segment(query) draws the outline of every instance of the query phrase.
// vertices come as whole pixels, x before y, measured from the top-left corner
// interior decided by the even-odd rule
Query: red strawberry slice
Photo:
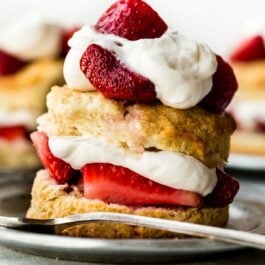
[[[62,35],[62,47],[61,56],[65,57],[69,51],[70,49],[70,48],[68,44],[69,39],[73,36],[74,33],[80,29],[80,27],[78,26],[73,27],[68,29],[63,30]]]
[[[113,4],[102,16],[97,22],[95,27],[98,31],[102,33],[113,34],[133,41],[145,38],[159,38],[168,28],[166,24],[160,17],[157,12],[152,9],[149,5],[144,2],[140,0],[120,0]]]
[[[261,59],[265,59],[265,47],[263,37],[259,35],[257,35],[248,39],[241,43],[241,45],[231,54],[230,59],[233,61],[251,61]]]
[[[26,63],[11,55],[5,52],[0,50],[0,76],[9,75],[16,73],[19,70],[26,65]]]
[[[40,159],[44,166],[59,184],[63,184],[67,182],[75,175],[76,171],[72,169],[70,165],[58,158],[54,156],[51,152],[49,148],[47,135],[43,132],[37,132],[39,131],[32,133],[30,136],[33,142],[33,144],[35,148]]]
[[[198,207],[202,206],[203,201],[201,196],[193,192],[173,189],[159,184],[149,180],[126,168],[109,164],[87,164],[82,170],[84,185],[84,194],[86,198],[93,199],[99,199],[105,202],[129,205],[176,205]]]
[[[123,63],[116,58],[114,54],[98,45],[92,44],[87,48],[82,57],[80,63],[80,67],[82,71],[90,81],[94,87],[102,93],[107,98],[123,100],[146,102],[150,102],[156,100],[156,95],[155,91],[154,84],[147,79],[134,72],[130,71]]]
[[[235,179],[228,175],[224,172],[218,169],[216,171],[218,179],[217,185],[216,186],[212,193],[208,195],[205,199],[206,204],[207,206],[216,207],[224,207],[231,203],[232,203],[233,200],[239,189],[239,182]]]
[[[199,103],[200,106],[206,109],[216,113],[222,113],[230,103],[236,91],[238,86],[236,78],[230,65],[224,61],[221,57],[217,55],[217,59],[218,65],[216,73],[213,76],[213,86],[211,90],[207,96]]]
[[[11,126],[7,127],[1,127],[0,130],[0,138],[3,138],[7,140],[12,141],[18,139],[23,139],[27,137],[27,129],[23,126]]]

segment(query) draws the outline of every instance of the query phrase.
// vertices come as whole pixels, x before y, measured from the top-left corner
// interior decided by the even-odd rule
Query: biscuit
[[[58,84],[62,84],[63,80],[63,75],[62,71],[63,67],[63,63],[61,60],[49,59],[43,59],[32,63],[25,67],[23,69],[12,75],[4,76],[0,77],[0,103],[1,109],[12,111],[19,110],[27,110],[33,113],[37,116],[45,111],[45,100],[46,96],[52,85]]]
[[[77,214],[93,212],[110,212],[132,214],[174,220],[183,221],[192,223],[223,227],[226,226],[228,218],[228,207],[222,208],[210,208],[206,207],[201,209],[188,207],[131,207],[123,205],[111,204],[104,203],[103,201],[86,199],[78,192],[74,191],[69,191],[69,186],[66,184],[62,185],[58,185],[55,180],[51,178],[46,170],[42,170],[37,173],[32,190],[32,199],[30,208],[27,213],[27,218],[43,219],[47,219],[72,215]],[[159,238],[182,237],[184,235],[148,228],[138,227],[114,223],[91,223],[73,227],[62,232],[63,235],[81,237],[112,238]]]
[[[182,110],[170,108],[158,103],[153,105],[139,104],[126,105],[124,101],[116,101],[108,99],[97,92],[84,92],[72,90],[65,86],[63,87],[53,87],[47,98],[48,113],[40,117],[37,121],[39,125],[38,129],[45,132],[51,136],[92,136],[103,139],[120,147],[125,148],[133,152],[142,152],[145,150],[160,150],[178,152],[195,157],[207,166],[211,168],[215,167],[223,163],[227,159],[229,152],[229,143],[230,136],[236,127],[233,118],[228,114],[224,113],[220,115],[210,113],[198,107]]]

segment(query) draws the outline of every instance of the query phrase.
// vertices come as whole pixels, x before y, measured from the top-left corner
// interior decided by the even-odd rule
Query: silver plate
[[[226,251],[232,251],[241,249],[241,247],[235,245],[203,239],[192,239],[144,240],[108,240],[96,239],[74,238],[16,231],[11,229],[0,228],[0,243],[11,248],[33,254],[68,260],[114,263],[149,263],[177,262],[191,260],[200,257],[214,255]],[[262,204],[263,192],[259,190],[255,191],[247,185],[244,184],[238,197],[231,207],[229,227],[246,231],[251,231],[259,228],[263,223],[264,204]],[[12,175],[4,177],[0,177],[0,214],[10,216],[23,216],[29,204],[29,194],[32,178],[32,176]]]
[[[229,167],[233,169],[242,170],[261,171],[265,172],[265,156],[261,156],[240,154],[230,154],[227,165],[227,167]]]

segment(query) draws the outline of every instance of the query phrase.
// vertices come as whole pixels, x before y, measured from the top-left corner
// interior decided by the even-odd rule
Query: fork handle
[[[143,226],[150,227],[162,230],[166,230],[172,232],[180,233],[204,238],[212,239],[235,244],[262,249],[265,250],[265,235],[257,234],[249,232],[241,231],[225,228],[221,228],[204,225],[176,221],[154,218],[139,216],[127,216],[133,219],[136,218],[139,226]],[[135,224],[135,219],[131,222]]]
[[[226,228],[221,228],[204,225],[195,224],[183,222],[149,217],[134,215],[115,213],[96,212],[85,214],[75,215],[68,218],[57,219],[59,224],[61,219],[63,225],[64,222],[64,227],[70,227],[77,224],[86,223],[93,221],[105,221],[109,222],[111,221],[119,223],[128,224],[136,226],[140,226],[158,229],[173,232],[185,234],[193,236],[217,240],[260,249],[265,249],[265,236],[258,234],[230,229]],[[71,224],[68,222],[71,220]]]
[[[23,230],[43,232],[49,232],[60,231],[78,225],[93,222],[113,222],[146,227],[194,236],[211,239],[222,241],[265,250],[265,236],[258,234],[224,228],[220,228],[203,225],[189,223],[142,216],[125,214],[115,213],[93,212],[95,213],[80,214],[67,217],[48,220],[41,220],[22,218],[23,219],[12,217],[4,217],[0,216],[0,226]]]
[[[201,237],[235,244],[244,246],[256,248],[265,250],[265,236],[260,234],[251,233],[251,232],[240,231],[231,229],[214,227],[202,225],[186,223],[169,221],[167,228],[165,227],[166,223],[161,224],[158,220],[157,225],[154,222],[154,228],[163,229],[173,232],[188,234],[188,235]]]

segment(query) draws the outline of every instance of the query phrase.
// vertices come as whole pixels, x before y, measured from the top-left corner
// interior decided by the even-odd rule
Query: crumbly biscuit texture
[[[181,110],[170,108],[158,103],[152,105],[138,104],[126,105],[126,103],[121,101],[116,101],[105,98],[98,92],[83,92],[70,89],[66,87],[53,87],[47,98],[48,113],[41,116],[38,120],[40,131],[44,131],[50,136],[91,136],[103,139],[120,147],[125,148],[133,152],[142,152],[145,150],[159,150],[179,152],[184,154],[193,156],[209,167],[215,167],[221,164],[227,159],[229,151],[229,142],[230,136],[236,127],[233,119],[230,115],[225,113],[220,115],[213,114],[197,107],[189,109]]]
[[[32,191],[32,200],[30,209],[28,210],[27,217],[32,218],[38,218],[43,219],[69,216],[69,215],[93,212],[110,212],[132,214],[159,218],[182,221],[201,224],[224,227],[228,219],[228,207],[222,208],[204,208],[200,209],[187,207],[173,207],[169,208],[155,207],[129,207],[124,205],[108,204],[98,200],[90,200],[85,198],[78,192],[74,190],[70,191],[68,185],[58,185],[49,175],[46,170],[40,170],[37,174]],[[182,237],[184,236],[173,233],[154,229],[139,227],[113,223],[93,223],[89,224],[81,225],[63,231],[61,234],[70,236],[83,237],[110,238],[159,238]]]
[[[0,106],[5,110],[13,111],[18,110],[27,110],[33,113],[37,116],[45,111],[45,99],[48,92],[53,85],[58,84],[58,85],[63,83],[63,75],[62,71],[63,67],[63,63],[62,60],[50,59],[44,59],[31,63],[23,69],[12,75],[4,76],[0,77]]]

